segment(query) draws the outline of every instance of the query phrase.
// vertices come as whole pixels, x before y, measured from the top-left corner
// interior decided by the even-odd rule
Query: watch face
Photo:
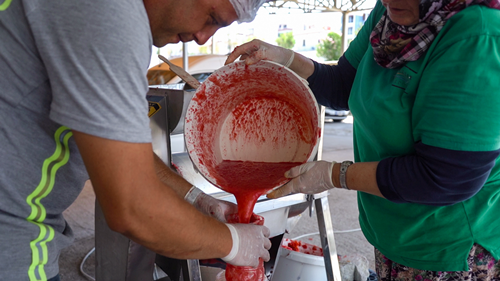
[[[349,165],[353,164],[353,162],[351,161],[345,161],[341,163],[341,170],[346,170]]]
[[[346,183],[346,176],[347,168],[354,162],[350,161],[345,161],[341,163],[339,179],[340,181],[341,188],[349,190]]]

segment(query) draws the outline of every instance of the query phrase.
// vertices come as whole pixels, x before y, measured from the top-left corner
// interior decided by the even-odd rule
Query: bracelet
[[[344,161],[341,163],[339,179],[341,187],[342,188],[348,190],[349,190],[346,183],[346,174],[348,167],[354,162],[350,161]]]

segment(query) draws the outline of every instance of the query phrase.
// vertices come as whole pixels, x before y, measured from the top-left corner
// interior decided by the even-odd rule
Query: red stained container
[[[320,135],[320,122],[318,105],[306,81],[284,66],[268,61],[262,61],[249,66],[242,62],[231,63],[217,70],[202,83],[191,100],[187,110],[184,127],[186,146],[190,157],[196,167],[207,180],[223,190],[234,194],[234,188],[244,188],[240,183],[259,181],[254,186],[261,194],[265,194],[274,188],[282,185],[288,181],[282,173],[289,169],[286,165],[295,166],[307,162],[317,146]],[[243,165],[257,172],[242,173],[237,177],[229,178],[219,174],[228,165]],[[271,168],[276,168],[276,173],[266,175],[265,180],[260,177],[244,178],[267,171]],[[283,167],[283,172],[278,166]]]

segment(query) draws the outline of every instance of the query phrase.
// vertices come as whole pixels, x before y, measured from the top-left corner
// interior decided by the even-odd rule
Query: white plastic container
[[[314,255],[291,250],[283,247],[280,247],[279,257],[272,277],[272,281],[294,281],[298,280],[303,281],[327,281],[324,259],[322,256]],[[283,240],[282,245],[287,242],[288,238]]]

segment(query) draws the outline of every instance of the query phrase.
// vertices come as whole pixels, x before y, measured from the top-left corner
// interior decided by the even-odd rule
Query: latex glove
[[[235,48],[231,54],[228,57],[224,65],[234,62],[237,58],[241,56],[240,60],[244,60],[248,66],[249,65],[256,63],[261,60],[267,60],[275,62],[285,66],[289,67],[292,62],[294,58],[294,51],[266,43],[257,39],[251,41]]]
[[[279,188],[274,190],[267,195],[268,198],[278,198],[289,194],[298,193],[314,194],[322,192],[335,187],[332,181],[332,173],[333,165],[337,162],[317,161],[313,162],[309,162],[293,168],[285,173],[285,177],[293,179]]]
[[[268,237],[270,236],[270,230],[265,226],[249,224],[226,224],[231,233],[233,243],[230,253],[221,260],[236,266],[250,266],[256,268],[259,263],[259,258],[261,258],[265,261],[269,261],[270,257],[269,249],[271,248],[271,243]]]
[[[194,185],[188,192],[185,196],[185,200],[187,201],[196,208],[203,213],[215,218],[222,222],[227,223],[227,216],[232,214],[237,213],[238,209],[234,203],[216,199],[208,195],[196,187]]]

